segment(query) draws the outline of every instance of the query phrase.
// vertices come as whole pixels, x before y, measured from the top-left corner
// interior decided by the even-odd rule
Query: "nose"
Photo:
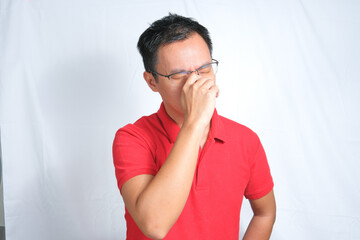
[[[200,75],[200,72],[197,70],[193,70],[195,71],[188,71],[187,74],[187,78],[194,73],[197,75]]]

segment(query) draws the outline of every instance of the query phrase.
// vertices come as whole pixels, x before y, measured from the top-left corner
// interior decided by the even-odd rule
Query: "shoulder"
[[[134,140],[140,141],[145,143],[150,146],[148,147],[153,147],[152,141],[153,137],[156,133],[157,129],[159,129],[160,125],[159,118],[155,115],[157,114],[153,114],[148,116],[144,116],[139,119],[134,123],[131,123],[124,126],[117,130],[116,135],[115,133],[114,145],[116,142],[123,141],[136,141]]]
[[[256,144],[260,141],[258,136],[253,130],[246,126],[237,122],[227,118],[220,115],[219,116],[219,121],[223,127],[224,131],[225,131],[228,138],[233,139],[244,140],[242,141],[250,142]]]

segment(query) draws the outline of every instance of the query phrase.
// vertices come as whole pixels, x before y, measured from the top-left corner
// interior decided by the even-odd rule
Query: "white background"
[[[320,239],[360,239],[360,105],[360,2],[348,0],[320,0],[228,1],[210,0],[202,1],[134,0],[130,1],[104,0],[0,0],[0,113],[6,236],[6,240],[107,239],[125,239],[124,205],[116,185],[111,149],[115,131],[126,124],[158,110],[161,99],[149,89],[142,77],[143,67],[141,58],[136,49],[137,39],[150,23],[172,12],[193,17],[209,29],[214,43],[213,57],[220,61],[217,79],[221,91],[217,104],[218,112],[249,127],[258,133],[266,151],[274,180],[277,205],[277,219],[271,239],[287,240]],[[240,235],[243,235],[252,213],[246,200],[241,214]]]

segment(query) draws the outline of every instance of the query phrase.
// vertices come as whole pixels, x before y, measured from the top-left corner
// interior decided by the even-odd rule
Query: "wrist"
[[[185,120],[181,128],[184,131],[189,131],[192,135],[200,137],[198,138],[200,139],[207,127],[210,123],[207,124],[200,121],[197,121]]]

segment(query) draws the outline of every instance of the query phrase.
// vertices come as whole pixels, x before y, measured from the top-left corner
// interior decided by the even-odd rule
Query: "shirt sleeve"
[[[246,188],[244,194],[247,199],[258,199],[264,196],[272,190],[274,185],[269,166],[264,149],[258,137],[257,138],[257,149],[254,155],[250,158],[249,162],[250,166],[250,178]]]
[[[113,160],[115,169],[115,173],[117,180],[118,187],[121,194],[121,189],[124,183],[128,180],[138,175],[145,174],[156,175],[156,166],[152,152],[151,147],[145,136],[141,132],[141,130],[134,125],[129,124],[124,127],[118,130],[115,136],[113,144]]]

